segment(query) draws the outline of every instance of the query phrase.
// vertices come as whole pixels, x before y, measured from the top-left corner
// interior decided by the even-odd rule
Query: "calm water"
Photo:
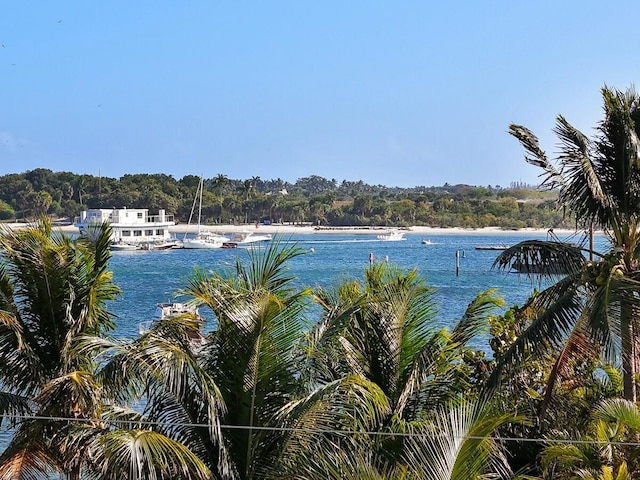
[[[377,262],[385,260],[407,268],[417,268],[431,286],[436,288],[439,307],[438,323],[449,326],[459,319],[468,305],[478,293],[490,288],[496,288],[509,305],[523,303],[535,287],[525,276],[501,272],[491,268],[498,251],[475,250],[476,245],[510,245],[529,238],[545,238],[516,233],[512,235],[440,235],[428,237],[434,244],[426,245],[421,243],[423,236],[408,234],[402,242],[385,242],[376,240],[374,235],[353,235],[325,234],[282,237],[288,242],[292,242],[311,253],[292,260],[289,265],[290,270],[298,279],[300,285],[328,287],[346,279],[362,279],[364,268],[368,265],[370,253]],[[236,249],[114,252],[111,263],[115,282],[123,289],[123,295],[111,305],[111,310],[118,315],[116,335],[129,337],[137,335],[137,323],[152,318],[157,303],[169,300],[183,286],[197,268],[209,271],[231,269],[237,257],[248,258],[246,249]],[[460,252],[459,276],[456,276],[456,251]]]

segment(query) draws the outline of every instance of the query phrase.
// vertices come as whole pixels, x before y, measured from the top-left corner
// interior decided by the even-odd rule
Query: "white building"
[[[164,209],[159,210],[158,215],[149,215],[148,209],[129,209],[125,208],[118,209],[89,209],[81,212],[80,218],[76,218],[75,225],[79,230],[81,235],[86,235],[91,226],[98,226],[103,223],[109,223],[112,229],[112,243],[136,244],[166,242],[172,239],[168,228],[175,224],[172,215],[166,215]]]

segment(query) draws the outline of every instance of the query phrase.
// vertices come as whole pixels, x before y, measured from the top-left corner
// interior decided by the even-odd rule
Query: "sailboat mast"
[[[201,175],[200,183],[199,187],[200,193],[199,201],[198,220],[198,234],[200,233],[201,223],[201,209],[202,205],[203,187],[203,176]]]

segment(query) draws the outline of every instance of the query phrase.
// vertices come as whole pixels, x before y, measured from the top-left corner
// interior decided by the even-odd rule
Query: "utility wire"
[[[33,420],[65,422],[92,423],[147,426],[166,427],[182,427],[205,428],[215,427],[225,430],[252,430],[286,432],[302,432],[320,434],[353,435],[362,435],[386,437],[426,437],[431,435],[426,433],[412,432],[391,432],[304,428],[288,427],[235,425],[181,422],[164,422],[145,420],[110,419],[98,418],[83,418],[51,416],[10,414],[0,414],[0,418],[11,420]],[[451,437],[458,439],[481,440],[487,438],[495,441],[506,442],[537,443],[541,442],[576,445],[596,445],[629,446],[640,447],[640,442],[565,439],[545,438],[525,438],[498,436],[491,436],[487,437],[455,435]]]

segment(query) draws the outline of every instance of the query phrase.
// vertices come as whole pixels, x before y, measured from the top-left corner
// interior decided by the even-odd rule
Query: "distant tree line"
[[[339,181],[314,175],[300,178],[293,184],[280,179],[266,180],[256,177],[239,181],[221,174],[205,180],[202,204],[202,222],[209,224],[241,224],[263,222],[333,226],[355,225],[460,227],[475,228],[491,226],[506,228],[539,227],[573,227],[572,219],[556,209],[556,193],[542,191],[521,182],[512,182],[509,188],[494,186],[445,185],[436,187],[421,186],[406,188],[369,185],[361,181]],[[178,180],[166,174],[129,174],[116,178],[82,175],[39,168],[22,173],[0,176],[0,220],[29,220],[44,215],[71,220],[86,208],[148,208],[151,213],[163,208],[178,221],[186,224],[191,213],[199,181],[199,176],[187,175]]]

